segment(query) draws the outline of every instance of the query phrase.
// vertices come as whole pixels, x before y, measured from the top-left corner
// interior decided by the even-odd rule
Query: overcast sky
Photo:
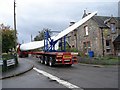
[[[44,28],[48,28],[54,31],[57,30],[61,31],[65,29],[69,26],[69,22],[73,21],[77,22],[78,21],[82,18],[83,12],[86,8],[87,12],[91,12],[98,11],[98,14],[96,15],[103,16],[110,16],[112,15],[117,17],[118,15],[118,1],[120,0],[16,0],[16,12],[17,24],[18,40],[21,44],[23,40],[25,42],[23,43],[30,42],[31,34],[33,37],[33,38],[39,33],[37,32],[41,30]],[[13,29],[13,3],[14,0],[0,0],[0,24],[3,23],[6,25],[10,25]]]

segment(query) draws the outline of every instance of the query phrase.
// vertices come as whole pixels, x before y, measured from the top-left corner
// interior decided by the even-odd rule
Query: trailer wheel
[[[43,64],[44,64],[43,60],[41,59],[40,58],[40,63]]]
[[[50,64],[48,62],[48,58],[49,57],[45,56],[45,65],[46,65]]]
[[[49,65],[50,67],[54,66],[53,58],[51,57],[50,56]]]
[[[43,55],[40,59],[40,63],[43,64],[44,64],[44,59]]]

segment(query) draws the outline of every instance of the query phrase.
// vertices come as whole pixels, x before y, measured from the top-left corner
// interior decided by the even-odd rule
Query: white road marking
[[[64,80],[62,80],[59,78],[48,73],[42,70],[36,69],[38,68],[32,68],[39,73],[43,74],[44,76],[48,77],[53,80],[54,80],[68,88],[79,88],[79,89],[81,88],[68,82]],[[82,88],[81,90],[83,90]]]

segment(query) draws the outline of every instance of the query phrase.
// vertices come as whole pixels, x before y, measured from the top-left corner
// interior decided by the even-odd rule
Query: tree
[[[40,41],[44,39],[44,34],[45,30],[49,30],[48,31],[51,36],[52,32],[51,33],[50,29],[43,29],[43,30],[39,32],[39,33],[34,39],[34,41]]]
[[[16,42],[15,35],[15,30],[11,29],[10,26],[4,26],[2,23],[0,26],[1,31],[0,29],[0,33],[2,33],[2,52],[4,53],[8,53],[9,50],[14,48],[15,46],[15,40]]]

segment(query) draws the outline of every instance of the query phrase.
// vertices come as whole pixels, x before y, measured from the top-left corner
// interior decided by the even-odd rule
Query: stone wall
[[[90,50],[94,51],[95,55],[98,55],[96,56],[101,55],[102,55],[102,51],[101,38],[100,39],[101,35],[101,32],[97,24],[95,23],[97,22],[95,22],[91,19],[85,23],[81,26],[80,26],[78,30],[77,37],[78,41],[77,39],[78,45],[78,50],[83,51],[84,51],[84,45],[83,47],[85,41],[86,42],[90,42],[90,48],[88,45],[87,49],[87,53],[89,49]],[[84,27],[87,26],[88,26],[88,34],[86,37]]]
[[[103,56],[103,51],[105,56],[106,55],[112,54],[112,56],[115,52],[114,51],[114,47],[113,42],[117,37],[120,33],[119,34],[120,30],[120,29],[116,28],[116,32],[114,33],[111,32],[110,24],[113,23],[115,23],[116,26],[119,26],[116,24],[118,24],[116,20],[113,18],[111,18],[108,23],[105,24],[109,26],[107,27],[99,27],[99,25],[92,19],[89,20],[85,23],[72,32],[68,34],[70,36],[68,40],[68,41],[72,48],[75,48],[82,52],[88,54],[86,53],[90,50],[94,51],[95,56]],[[106,47],[106,40],[111,40],[109,48],[107,45]],[[85,35],[85,26],[89,27],[88,28],[88,35]],[[107,49],[109,49],[110,47],[110,52],[107,51]],[[86,46],[85,48],[85,44],[86,42]]]

